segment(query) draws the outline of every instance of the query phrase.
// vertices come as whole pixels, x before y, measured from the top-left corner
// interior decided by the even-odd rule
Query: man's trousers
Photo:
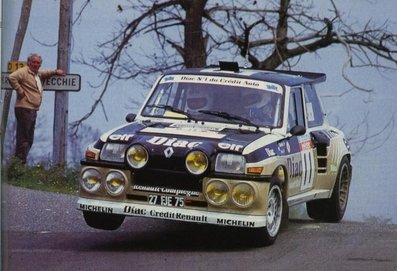
[[[34,137],[35,124],[36,124],[37,111],[35,110],[17,107],[15,109],[15,114],[17,123],[16,136],[16,145],[15,156],[21,159],[22,163],[26,163],[27,156],[33,143]]]

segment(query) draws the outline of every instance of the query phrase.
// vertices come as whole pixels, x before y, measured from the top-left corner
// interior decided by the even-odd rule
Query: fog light
[[[106,190],[107,190],[109,194],[116,196],[121,194],[124,190],[126,182],[124,175],[119,172],[116,171],[112,171],[108,173],[106,177]]]
[[[250,185],[246,183],[240,183],[233,187],[232,192],[232,199],[235,204],[240,207],[245,208],[251,206],[253,202],[255,197],[255,193],[254,188]]]
[[[100,173],[95,169],[88,169],[83,172],[81,180],[81,186],[88,192],[95,192],[99,189],[101,185],[102,177]]]
[[[221,205],[225,203],[228,199],[228,187],[224,182],[216,180],[215,180],[208,183],[206,188],[205,191],[205,195],[207,199],[211,204],[216,205]]]

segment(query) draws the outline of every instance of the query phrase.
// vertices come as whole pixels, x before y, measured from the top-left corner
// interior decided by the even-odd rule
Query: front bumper
[[[98,212],[102,213],[115,214],[129,216],[135,216],[171,220],[209,224],[237,227],[257,228],[260,227],[265,227],[267,219],[265,215],[246,215],[204,211],[200,210],[177,208],[139,204],[135,203],[115,202],[89,199],[79,197],[77,204],[77,209],[83,211]]]

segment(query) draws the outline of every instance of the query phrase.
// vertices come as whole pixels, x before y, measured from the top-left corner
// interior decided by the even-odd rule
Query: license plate
[[[148,204],[153,205],[158,205],[172,207],[184,207],[184,198],[182,197],[173,196],[157,195],[153,194],[149,194],[148,197]]]

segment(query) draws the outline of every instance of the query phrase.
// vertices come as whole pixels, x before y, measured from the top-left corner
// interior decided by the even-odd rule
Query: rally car
[[[106,133],[88,147],[82,160],[78,207],[83,213],[86,223],[91,227],[108,230],[117,229],[123,222],[126,216],[135,216],[228,226],[254,232],[258,241],[265,245],[273,244],[278,234],[282,220],[287,216],[289,206],[305,203],[310,218],[333,222],[341,221],[346,209],[352,173],[351,153],[343,132],[328,124],[314,85],[326,80],[326,74],[291,71],[272,71],[245,69],[232,62],[221,62],[219,66],[169,71],[158,78],[138,114],[129,114],[126,118],[127,123]]]

